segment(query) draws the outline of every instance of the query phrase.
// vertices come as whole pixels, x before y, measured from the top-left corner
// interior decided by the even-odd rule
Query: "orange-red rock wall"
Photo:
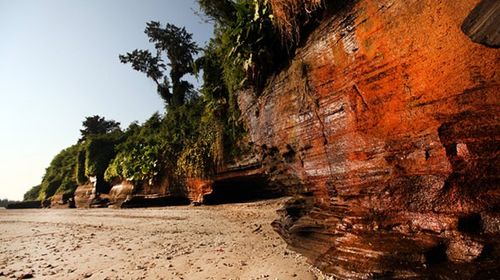
[[[339,277],[353,279],[426,277],[436,275],[451,279],[481,279],[499,271],[498,261],[492,261],[498,254],[500,192],[499,188],[500,88],[500,50],[474,43],[459,30],[462,22],[478,1],[447,1],[413,0],[409,1],[366,0],[343,6],[334,1],[328,1],[329,13],[312,33],[287,68],[277,74],[259,96],[249,90],[239,95],[239,104],[254,144],[266,151],[275,150],[281,160],[281,177],[291,179],[295,183],[287,185],[302,194],[287,205],[274,225],[291,247],[309,257],[312,262],[327,272]]]
[[[203,203],[204,197],[205,195],[210,194],[213,190],[213,180],[204,179],[196,178],[187,178],[185,183],[187,192],[187,196],[190,201],[196,203],[196,204],[201,203]]]

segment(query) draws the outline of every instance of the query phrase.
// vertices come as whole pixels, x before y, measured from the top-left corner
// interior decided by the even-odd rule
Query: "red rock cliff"
[[[299,195],[285,206],[274,226],[292,248],[302,253],[323,270],[338,277],[353,279],[394,278],[488,279],[499,275],[500,191],[498,186],[500,134],[499,109],[500,51],[472,42],[459,27],[478,1],[471,0],[445,1],[418,0],[404,1],[383,0],[375,1],[362,0],[350,5],[332,7],[319,26],[310,35],[289,66],[271,79],[261,96],[247,90],[240,95],[239,102],[253,142],[259,150],[269,181]]]

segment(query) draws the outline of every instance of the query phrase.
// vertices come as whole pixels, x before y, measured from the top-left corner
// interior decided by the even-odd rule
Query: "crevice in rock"
[[[324,122],[319,113],[320,105],[319,99],[313,96],[313,92],[316,90],[310,85],[309,74],[309,65],[302,61],[300,65],[300,78],[304,81],[303,96],[303,101],[309,101],[308,104],[312,103],[312,110],[314,114],[320,125],[320,129],[323,140],[323,148],[329,169],[330,179],[333,179],[331,174],[333,174],[332,160],[327,148],[328,143],[329,143]]]
[[[481,253],[478,258],[478,259],[482,260],[490,258],[494,253],[495,249],[494,245],[490,244],[485,244]]]
[[[482,228],[482,223],[480,214],[476,213],[475,213],[462,217],[460,217],[458,221],[458,230],[464,233],[475,234],[480,232]]]
[[[313,87],[310,85],[309,76],[308,78],[309,66],[303,61],[300,66],[300,72],[301,78],[304,82],[303,95],[303,104],[313,104],[312,110],[320,125],[323,139],[324,139],[324,144],[325,146],[328,142],[325,131],[325,125],[318,112],[319,108],[319,100],[313,96],[312,92],[314,91]]]
[[[273,227],[288,243],[292,242],[293,237],[291,236],[294,234],[303,238],[309,235],[312,231],[308,230],[307,231],[308,225],[297,225],[300,219],[307,215],[311,212],[314,207],[314,198],[312,193],[306,193],[303,195],[296,196],[287,201],[283,207],[277,211],[279,216],[276,220],[271,223]],[[292,234],[292,227],[295,227]],[[309,229],[313,229],[310,227],[309,225]]]
[[[451,171],[446,180],[440,196],[443,205],[454,205],[461,202],[462,213],[477,213],[483,211],[488,211],[498,205],[495,198],[485,193],[496,191],[498,185],[497,181],[498,167],[498,140],[490,136],[485,132],[498,130],[493,113],[488,111],[474,112],[466,111],[456,115],[447,116],[446,122],[442,123],[438,130],[439,139],[445,149],[448,162],[451,168]]]
[[[312,198],[312,194],[310,193],[303,196],[298,196],[288,201],[283,208],[284,212],[283,213],[287,217],[293,222],[297,221],[297,220],[306,215],[311,211],[313,204]]]
[[[106,180],[104,180],[103,176],[97,176],[96,178],[95,189],[96,193],[101,194],[107,194],[110,192],[111,188],[112,187],[110,183],[106,182]]]
[[[355,84],[354,83],[353,88],[354,88],[356,93],[360,98],[362,102],[363,106],[363,110],[367,110],[368,108],[368,103],[366,101],[364,96],[357,85]]]
[[[232,178],[214,182],[213,189],[211,193],[204,196],[203,203],[208,205],[232,203],[248,202],[266,199],[275,198],[282,196],[281,190],[277,188],[274,188],[268,184],[267,179],[259,174],[257,175]]]
[[[447,249],[445,245],[441,243],[434,247],[433,247],[426,252],[424,253],[426,264],[430,266],[438,265],[443,263],[447,261],[447,255],[446,253]]]
[[[286,146],[286,153],[285,151],[282,155],[286,163],[292,163],[295,159],[296,152],[295,151],[288,143]]]
[[[430,153],[429,149],[426,149],[425,152],[425,159],[428,160],[430,159]]]

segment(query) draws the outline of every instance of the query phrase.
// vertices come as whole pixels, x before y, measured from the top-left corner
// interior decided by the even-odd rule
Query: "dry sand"
[[[0,279],[19,278],[32,276],[38,279],[258,279],[298,279],[302,280],[323,278],[320,274],[306,263],[304,258],[287,249],[285,244],[269,225],[276,216],[275,212],[285,200],[279,199],[242,204],[229,204],[214,206],[188,206],[145,209],[68,209],[0,210]]]

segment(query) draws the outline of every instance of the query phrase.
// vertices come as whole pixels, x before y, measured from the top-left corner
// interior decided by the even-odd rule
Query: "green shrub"
[[[66,149],[62,150],[59,154],[54,157],[46,171],[41,184],[38,199],[43,200],[51,197],[57,193],[63,194],[66,193],[73,193],[77,186],[76,179],[76,160],[79,148],[79,145],[74,145]]]
[[[23,196],[24,201],[29,201],[36,200],[38,199],[41,187],[40,185],[36,185],[38,186],[34,186],[24,194],[24,198]]]
[[[177,166],[176,173],[179,177],[193,177],[206,178],[213,174],[214,170],[214,162],[216,150],[216,129],[211,126],[205,126],[200,129],[200,135],[192,141],[186,143],[185,147],[180,154],[175,165]]]
[[[104,179],[109,182],[118,179],[125,179],[137,183],[145,182],[152,184],[158,179],[166,165],[163,160],[167,151],[165,138],[162,134],[162,128],[164,125],[164,120],[158,113],[154,113],[143,125],[132,124],[124,134],[123,141],[115,147],[117,153],[113,160],[111,161],[104,174]]]
[[[111,181],[117,178],[121,178],[133,182],[146,182],[151,185],[154,183],[161,171],[161,165],[160,161],[161,157],[160,145],[136,143],[136,146],[120,153],[114,158],[105,173],[104,177],[106,181]]]
[[[281,43],[279,34],[274,25],[270,6],[267,0],[241,0],[237,1],[211,0],[199,0],[200,8],[216,23],[215,30],[215,37],[212,41],[222,65],[224,82],[229,91],[233,92],[247,85],[255,86],[257,90],[261,90],[269,74],[276,70],[288,56],[288,51]],[[231,7],[220,13],[217,8],[222,6],[222,2]]]

